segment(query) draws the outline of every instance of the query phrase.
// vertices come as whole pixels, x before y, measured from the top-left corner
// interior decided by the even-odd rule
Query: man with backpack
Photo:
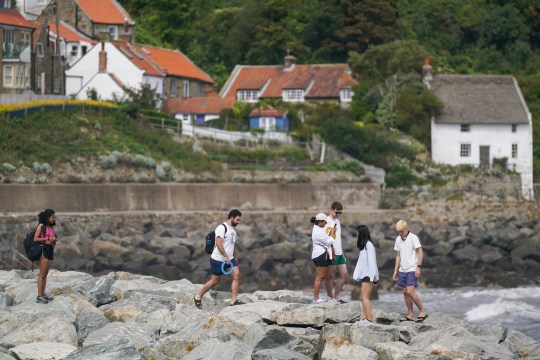
[[[240,223],[242,214],[238,209],[234,209],[229,212],[227,221],[217,226],[215,230],[215,245],[211,254],[210,260],[210,264],[212,275],[210,280],[204,284],[200,291],[194,298],[194,303],[197,308],[202,309],[202,299],[205,293],[220,282],[222,275],[231,274],[232,278],[230,306],[245,304],[237,298],[240,281],[240,271],[238,265],[238,259],[235,255],[235,244],[237,240],[236,226]],[[208,239],[211,234],[207,238],[208,245]]]

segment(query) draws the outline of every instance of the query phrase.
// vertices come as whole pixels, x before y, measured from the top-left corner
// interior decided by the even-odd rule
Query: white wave
[[[504,289],[473,289],[467,290],[461,293],[461,296],[466,299],[469,298],[479,298],[489,296],[496,298],[501,298],[515,300],[527,298],[540,298],[540,287],[536,286],[532,286],[530,287],[523,287]]]
[[[540,320],[540,316],[539,309],[531,305],[521,301],[511,301],[500,299],[495,300],[497,301],[487,304],[482,304],[477,306],[466,312],[465,317],[466,320],[472,322],[485,321],[492,318],[508,317],[510,316],[514,317],[537,318]]]

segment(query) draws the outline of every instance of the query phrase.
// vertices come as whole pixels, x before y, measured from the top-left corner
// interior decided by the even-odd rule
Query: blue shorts
[[[218,276],[225,275],[222,271],[222,264],[225,262],[215,260],[211,258],[210,257],[210,262],[211,270],[212,274]],[[238,267],[238,261],[237,263],[236,259],[233,259],[229,262],[232,263],[234,267]],[[226,265],[225,266],[224,268],[226,272],[230,271],[230,267]]]
[[[417,286],[417,279],[414,271],[410,272],[398,272],[398,280],[397,282],[398,286],[402,287]]]

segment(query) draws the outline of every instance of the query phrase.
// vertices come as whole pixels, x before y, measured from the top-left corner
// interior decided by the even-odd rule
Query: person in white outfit
[[[311,258],[316,268],[316,275],[314,283],[314,298],[313,303],[319,304],[328,301],[328,299],[320,299],[319,297],[320,285],[328,275],[329,267],[331,264],[334,256],[333,251],[334,238],[336,229],[332,229],[328,235],[325,231],[325,226],[327,222],[327,217],[324,213],[319,213],[309,221],[314,224],[312,234],[313,249]],[[328,297],[333,298],[331,292]]]
[[[357,246],[360,252],[356,267],[353,275],[353,279],[361,282],[362,319],[358,322],[365,324],[369,324],[373,322],[372,307],[370,299],[370,295],[374,285],[378,283],[379,279],[379,273],[377,263],[375,246],[372,241],[368,227],[365,225],[358,225],[357,230],[358,235],[357,242]]]

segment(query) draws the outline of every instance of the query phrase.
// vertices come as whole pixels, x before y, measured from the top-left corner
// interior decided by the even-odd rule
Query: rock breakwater
[[[540,359],[540,344],[519,332],[498,326],[478,326],[454,319],[442,313],[432,313],[424,323],[399,322],[400,314],[374,309],[375,324],[367,326],[355,322],[361,313],[361,304],[355,301],[345,304],[328,303],[316,305],[310,303],[310,298],[297,291],[258,291],[239,295],[246,305],[228,307],[229,292],[210,291],[203,300],[203,311],[193,305],[193,296],[201,286],[186,279],[168,281],[153,277],[120,272],[113,272],[97,277],[84,273],[71,271],[61,272],[54,270],[49,275],[47,287],[56,299],[47,304],[35,304],[37,272],[14,270],[0,272],[0,360],[25,359],[189,359],[389,359]]]

